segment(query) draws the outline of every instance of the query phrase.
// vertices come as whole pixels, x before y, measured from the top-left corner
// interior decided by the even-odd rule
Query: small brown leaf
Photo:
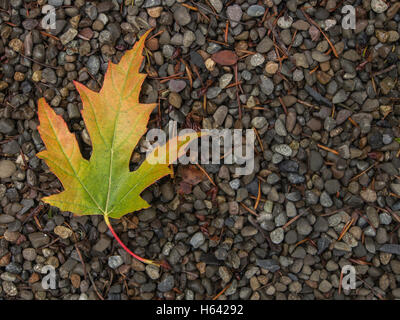
[[[182,177],[183,181],[193,186],[194,186],[201,182],[204,178],[205,177],[203,173],[198,169],[195,166],[191,165],[192,166],[179,167],[178,172],[178,174]]]
[[[237,63],[238,58],[235,52],[234,51],[226,50],[221,50],[221,51],[214,53],[211,57],[212,60],[221,65],[228,66],[229,66],[233,65]]]

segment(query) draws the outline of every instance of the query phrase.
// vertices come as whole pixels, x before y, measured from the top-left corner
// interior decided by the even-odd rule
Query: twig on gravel
[[[255,211],[251,209],[241,202],[240,205],[246,210],[250,213],[258,217],[259,215]]]
[[[342,230],[337,240],[338,241],[340,241],[344,236],[347,232],[351,226],[355,221],[353,217],[352,219],[348,221],[342,229]]]
[[[212,179],[208,174],[205,169],[200,166],[200,165],[196,163],[195,165],[199,168],[208,179],[214,186],[216,186],[215,182]]]
[[[300,8],[300,9],[307,20],[312,24],[317,27],[322,34],[325,38],[329,44],[332,49],[333,52],[336,58],[339,58],[339,56],[334,46],[330,40],[327,36],[323,31],[319,25],[305,12],[304,8]]]
[[[25,55],[21,53],[19,53],[22,57],[27,59],[33,62],[42,66],[58,70],[61,67],[54,67],[50,65],[43,63],[40,62]]]
[[[81,262],[83,266],[84,275],[84,279],[87,280],[87,271],[86,266],[81,253],[77,245],[77,243],[75,243],[75,247]],[[76,239],[75,233],[73,233],[75,237]]]
[[[372,287],[365,281],[360,277],[358,275],[357,278],[367,286],[375,296],[376,296],[381,300],[385,300],[380,294],[375,291],[373,287]]]
[[[302,216],[304,215],[305,211],[297,215],[286,223],[282,228],[285,229],[291,225],[291,224],[297,220]]]
[[[377,165],[377,163],[375,163],[363,171],[362,172],[351,179],[350,178],[350,182],[351,182],[358,179],[360,177],[365,173],[366,173],[371,169]]]
[[[285,114],[286,116],[288,113],[287,108],[282,98],[280,97],[279,96],[279,100],[281,104]]]
[[[214,15],[219,18],[223,20],[227,20],[227,19],[233,22],[247,26],[250,23],[245,23],[237,20],[231,19],[230,19],[226,16],[216,13],[215,13],[211,10],[206,7],[202,4],[198,3],[194,3],[193,1],[190,2],[198,9],[199,13],[202,13],[201,10],[207,11],[206,12]]]
[[[397,67],[396,66],[395,64],[393,65],[392,65],[386,68],[379,71],[375,72],[371,75],[373,75],[373,77],[389,72]]]
[[[264,151],[264,150],[263,146],[262,141],[256,128],[253,127],[254,133],[255,131],[256,137],[257,139],[259,144],[262,151],[263,153]]]
[[[257,209],[258,206],[261,198],[261,183],[259,179],[258,184],[258,194],[254,208],[255,209]]]
[[[317,144],[318,147],[327,151],[335,154],[336,155],[340,155],[338,154],[340,153],[335,150],[328,147],[324,146],[320,144]]]
[[[230,283],[226,286],[214,297],[213,298],[212,300],[216,300],[228,289],[231,285],[231,283]]]
[[[105,300],[101,294],[100,294],[96,285],[89,271],[88,276],[89,274],[89,278],[91,282],[96,293],[100,300]]]

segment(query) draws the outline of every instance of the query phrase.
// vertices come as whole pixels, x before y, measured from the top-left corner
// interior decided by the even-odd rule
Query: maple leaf
[[[142,51],[149,31],[139,39],[131,50],[127,51],[118,64],[113,64],[110,60],[105,76],[103,86],[99,92],[94,92],[78,82],[74,82],[83,103],[82,116],[91,140],[93,149],[89,161],[83,158],[76,140],[61,117],[56,114],[42,97],[38,102],[39,132],[46,147],[44,151],[40,152],[37,156],[45,161],[48,166],[61,182],[64,188],[61,193],[42,198],[44,202],[79,215],[103,215],[108,226],[117,240],[129,253],[143,262],[157,264],[152,261],[141,258],[132,253],[120,240],[112,228],[109,218],[119,218],[124,215],[150,206],[140,195],[151,183],[173,172],[167,164],[175,160],[168,153],[170,143],[178,150],[177,157],[182,156],[189,141],[180,141],[179,137],[168,142],[166,148],[157,147],[147,157],[138,169],[132,172],[129,171],[129,162],[134,148],[146,131],[150,115],[156,104],[145,104],[139,103],[140,90],[146,75],[139,72],[143,59]],[[165,164],[152,164],[151,158],[164,153],[167,160]],[[197,138],[198,134],[193,134],[189,139]]]

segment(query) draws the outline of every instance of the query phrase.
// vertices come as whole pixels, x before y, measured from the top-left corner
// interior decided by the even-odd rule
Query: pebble
[[[185,26],[191,22],[191,17],[188,9],[180,5],[174,13],[174,19],[179,25],[184,26]]]
[[[233,78],[233,74],[228,73],[221,76],[219,80],[219,87],[222,89],[226,88],[232,80]]]
[[[371,0],[371,7],[373,11],[377,13],[381,13],[385,12],[388,8],[388,4],[383,0]]]
[[[264,15],[265,9],[263,6],[257,5],[251,5],[247,10],[247,14],[251,17],[260,17]]]
[[[3,281],[2,286],[4,291],[7,295],[12,297],[17,296],[18,292],[18,290],[14,283],[13,283],[9,281]]]
[[[263,64],[265,60],[264,56],[259,53],[255,53],[257,54],[252,55],[250,61],[251,65],[254,67],[255,67],[259,66]]]
[[[232,28],[236,27],[240,21],[242,17],[243,12],[240,6],[236,4],[230,6],[228,6],[226,12],[228,18],[230,22]]]
[[[316,151],[312,150],[310,153],[309,160],[309,166],[310,170],[315,172],[320,170],[322,166],[324,161],[320,153]]]
[[[266,53],[270,51],[273,47],[274,45],[272,40],[267,36],[266,36],[257,44],[256,49],[256,51],[259,53]]]
[[[297,223],[296,228],[298,234],[305,236],[309,235],[312,231],[312,228],[310,224],[307,219],[304,218],[300,218]]]
[[[370,189],[365,189],[360,192],[361,197],[367,202],[375,202],[377,199],[377,195],[375,191]]]
[[[271,79],[263,75],[261,75],[260,78],[261,82],[260,87],[263,93],[264,93],[267,95],[273,94],[272,93],[274,89],[274,85]]]
[[[205,238],[203,233],[202,232],[198,232],[194,234],[190,240],[190,243],[194,248],[198,248],[205,242]]]
[[[86,64],[87,68],[91,75],[96,76],[100,69],[100,61],[98,57],[94,55],[93,55],[91,56],[90,56]]]
[[[282,120],[281,119],[277,119],[275,123],[275,128],[274,126],[276,133],[280,136],[287,136],[287,133],[286,128]]]
[[[78,34],[78,30],[73,28],[70,28],[69,30],[62,35],[60,36],[60,40],[63,45],[65,45],[72,41],[77,35]]]
[[[271,241],[276,244],[280,244],[284,239],[284,230],[282,228],[278,228],[276,229],[270,233]]]
[[[186,86],[186,82],[183,80],[177,80],[173,79],[168,82],[169,89],[170,91],[178,93],[182,91]]]
[[[251,124],[251,125],[257,129],[260,129],[266,126],[268,123],[265,117],[256,117],[252,119]]]
[[[11,177],[16,171],[16,168],[15,163],[9,160],[1,160],[0,163],[0,178],[3,179]]]
[[[220,13],[221,12],[223,8],[223,4],[221,0],[210,0],[211,5],[213,6],[217,13]]]
[[[169,274],[165,275],[164,274],[161,280],[157,286],[157,289],[162,292],[167,292],[173,289],[174,287],[175,281],[173,276]]]
[[[29,240],[34,248],[38,248],[46,245],[50,242],[50,238],[44,233],[40,232],[33,232],[35,233],[30,233],[28,236]]]
[[[278,71],[279,65],[277,63],[270,61],[266,63],[265,71],[269,74],[273,75],[274,74]]]
[[[256,265],[263,269],[267,270],[271,272],[276,272],[276,271],[280,270],[280,268],[279,264],[276,260],[270,259],[257,259],[256,261]]]
[[[399,255],[400,257],[400,245],[398,244],[384,244],[378,249],[382,252],[384,252]]]
[[[64,226],[56,226],[54,229],[54,233],[58,235],[60,238],[65,239],[69,238],[73,234],[72,230]]]
[[[291,16],[287,15],[284,15],[280,17],[277,22],[278,26],[283,29],[287,29],[291,27],[293,23],[293,18]]]
[[[333,202],[331,198],[327,192],[325,191],[324,190],[321,194],[320,198],[320,202],[323,207],[328,208],[332,206],[333,204]]]

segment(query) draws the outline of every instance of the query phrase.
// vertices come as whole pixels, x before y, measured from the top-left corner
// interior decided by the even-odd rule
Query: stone
[[[260,17],[264,15],[265,9],[263,6],[257,5],[251,5],[247,10],[247,14],[251,17]]]
[[[283,29],[287,29],[291,27],[293,22],[293,18],[291,16],[287,15],[284,15],[280,17],[277,22],[278,26]]]
[[[258,43],[256,47],[256,51],[260,53],[266,53],[270,51],[273,47],[274,45],[272,40],[267,36],[266,36]]]
[[[33,261],[35,260],[37,256],[36,251],[34,248],[25,248],[24,250],[23,248],[22,254],[25,260],[29,261]]]
[[[166,274],[165,276],[164,274],[160,282],[158,283],[157,288],[159,291],[163,292],[167,292],[173,289],[174,288],[175,282],[174,277],[170,274]]]
[[[243,12],[240,6],[236,4],[229,6],[226,11],[227,16],[230,22],[232,28],[236,27],[240,21],[242,17]]]
[[[73,234],[72,230],[64,226],[56,226],[54,229],[54,233],[58,235],[59,237],[63,239],[67,239]]]
[[[266,72],[271,75],[275,74],[278,70],[279,69],[279,65],[276,63],[272,61],[268,61],[270,62],[267,62],[265,69]]]
[[[213,6],[217,13],[220,13],[221,12],[223,8],[223,4],[221,0],[210,0],[211,5]]]
[[[324,190],[321,194],[320,198],[320,202],[323,207],[328,208],[332,206],[333,204],[333,202],[331,198],[327,192],[325,191]]]
[[[277,119],[275,123],[275,127],[274,128],[276,132],[279,136],[287,136],[287,133],[286,128],[282,120],[281,119]]]
[[[184,32],[183,38],[183,42],[182,42],[184,47],[190,47],[195,40],[196,40],[196,36],[195,35],[192,31],[188,30]]]
[[[296,63],[296,67],[309,68],[309,64],[304,53],[295,53],[293,56],[294,59]]]
[[[179,25],[184,26],[190,23],[191,21],[191,17],[188,9],[180,5],[174,13],[174,19]]]
[[[305,236],[309,235],[312,231],[312,228],[310,224],[307,219],[304,218],[300,218],[297,223],[296,228],[298,234]]]
[[[213,116],[215,123],[217,126],[221,126],[223,123],[227,115],[228,111],[228,107],[224,106],[220,106],[215,112]]]
[[[276,152],[284,156],[289,157],[291,156],[293,151],[292,150],[288,145],[284,144],[280,144],[275,146],[275,152]]]
[[[139,220],[143,222],[148,222],[152,220],[156,217],[156,210],[153,208],[149,208],[144,210],[138,215]]]
[[[100,61],[98,57],[99,56],[93,55],[91,56],[90,56],[86,64],[87,67],[90,74],[94,76],[99,72],[100,68]]]
[[[271,272],[276,272],[276,271],[280,270],[280,268],[279,264],[276,260],[270,259],[257,259],[256,261],[256,265],[263,269],[267,270]]]
[[[256,67],[262,65],[264,63],[265,59],[263,55],[259,53],[255,53],[257,54],[252,55],[250,59],[250,64],[254,67]]]
[[[182,103],[182,98],[179,94],[175,92],[171,92],[168,97],[168,100],[169,104],[178,109],[181,107]]]
[[[199,248],[205,241],[205,237],[203,233],[202,232],[198,232],[194,234],[190,240],[190,244],[195,248]]]
[[[151,278],[149,279],[155,280],[159,278],[160,276],[160,268],[157,266],[148,264],[145,268],[146,274]]]
[[[170,91],[178,93],[182,91],[186,86],[186,82],[184,80],[180,80],[172,79],[174,80],[170,80],[168,84],[169,88]]]
[[[16,166],[13,161],[7,160],[1,160],[0,163],[0,178],[3,179],[11,177],[15,172],[16,170]]]
[[[256,117],[252,119],[251,124],[251,125],[257,129],[260,129],[266,126],[268,123],[265,117]]]
[[[332,288],[332,284],[326,280],[322,280],[322,281],[319,286],[318,288],[321,292],[325,293],[329,292]]]
[[[29,240],[34,248],[38,248],[47,245],[50,241],[49,235],[48,237],[47,234],[40,232],[36,232],[34,233],[30,233],[28,236]]]
[[[110,256],[108,259],[108,266],[113,269],[116,269],[122,265],[123,263],[122,257],[118,255],[114,256]]]
[[[60,36],[60,40],[63,45],[65,45],[72,41],[77,35],[78,34],[78,30],[73,28],[70,28],[69,30],[62,35]]]
[[[233,74],[228,73],[221,76],[219,80],[219,87],[222,89],[226,88],[232,80],[233,78]]]
[[[368,188],[364,190],[363,189],[360,193],[360,196],[367,202],[375,202],[377,199],[377,195],[375,191]]]
[[[260,86],[261,90],[264,94],[268,95],[272,94],[274,89],[274,85],[271,79],[263,75],[261,75],[260,78],[261,82]]]
[[[379,249],[379,251],[388,253],[395,254],[400,256],[400,244],[383,244]]]
[[[275,244],[279,244],[283,241],[284,237],[284,232],[283,228],[278,228],[276,229],[270,233],[270,237],[272,242]]]
[[[388,8],[388,4],[383,0],[372,0],[371,3],[371,7],[373,11],[377,13],[381,13],[385,12]]]
[[[318,151],[311,150],[313,151],[310,152],[309,161],[309,168],[310,170],[315,172],[320,170],[324,162],[323,158],[322,157]]]

